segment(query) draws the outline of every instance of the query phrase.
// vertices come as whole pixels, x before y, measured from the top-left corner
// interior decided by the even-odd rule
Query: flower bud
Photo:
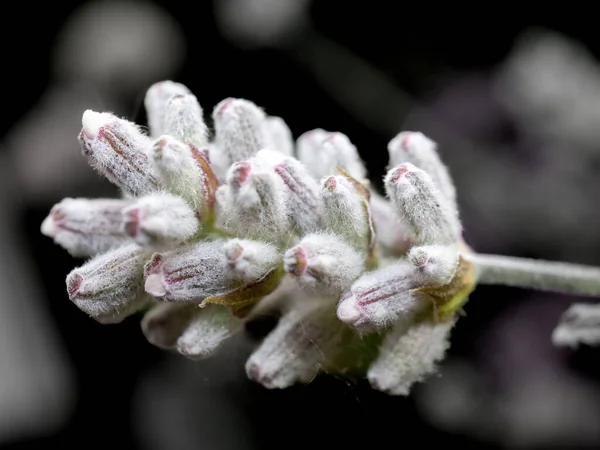
[[[351,285],[354,280],[360,275],[364,268],[364,257],[338,236],[331,234],[319,234],[306,235],[296,246],[286,250],[284,257],[284,267],[285,271],[296,278],[302,286],[325,295],[338,296]]]
[[[123,311],[134,312],[133,304],[139,304],[140,296],[144,295],[141,288],[144,263],[148,256],[146,252],[133,243],[110,251],[95,257],[80,267],[73,270],[67,277],[66,281],[69,298],[83,311],[92,317],[102,319]]]
[[[325,177],[321,183],[320,196],[324,206],[324,215],[326,226],[330,231],[339,235],[361,252],[366,254],[372,251],[375,244],[375,231],[371,216],[369,204],[369,193],[364,186],[346,175]]]
[[[316,377],[320,370],[335,366],[335,361],[339,355],[351,341],[353,333],[348,327],[339,324],[331,311],[331,306],[323,301],[307,302],[301,306],[290,311],[282,317],[275,329],[268,335],[259,347],[251,356],[246,364],[246,371],[249,378],[270,389],[280,389],[288,387],[296,383],[308,383]],[[344,369],[351,371],[350,367],[337,368],[339,373]]]
[[[166,129],[166,133],[185,143],[189,143],[198,148],[205,146],[208,141],[208,130],[203,118],[203,111],[196,97],[192,94],[179,94],[171,97],[167,102],[165,119]]]
[[[369,199],[369,203],[371,214],[375,228],[375,235],[384,252],[393,256],[400,256],[405,254],[413,244],[413,239],[410,228],[407,224],[398,217],[391,202],[372,190]]]
[[[143,317],[141,325],[143,333],[151,344],[164,349],[174,350],[191,359],[202,359],[210,356],[215,353],[228,338],[242,329],[243,322],[232,315],[226,307],[221,305],[208,305],[202,309],[197,304],[177,303],[164,303],[160,302]]]
[[[231,239],[226,242],[223,247],[227,262],[231,270],[238,279],[248,282],[256,280],[273,268],[280,262],[281,258],[278,249],[274,245],[258,241],[254,241],[243,239]]]
[[[431,305],[431,301],[425,296],[411,291],[416,286],[412,276],[412,266],[408,262],[401,260],[393,264],[365,274],[356,280],[340,300],[337,310],[337,316],[341,321],[360,329],[366,330],[383,328],[395,322],[412,316],[426,307]]]
[[[318,184],[310,175],[304,165],[294,158],[288,157],[281,157],[274,166],[273,169],[283,182],[285,186],[285,193],[288,215],[293,224],[296,228],[299,235],[302,235],[317,231],[323,227],[323,210],[321,200],[318,194],[319,190]],[[275,162],[277,157],[271,152],[263,150],[256,157]]]
[[[274,116],[267,116],[262,123],[262,130],[265,141],[265,148],[279,152],[287,156],[294,156],[294,142],[292,133],[285,121],[282,118]]]
[[[155,253],[145,267],[145,290],[151,295],[164,301],[187,302],[194,302],[204,306],[210,303],[224,304],[236,315],[242,317],[248,313],[258,300],[274,291],[279,284],[282,272],[274,266],[254,280],[247,279],[251,273],[259,273],[255,270],[240,273],[230,266],[224,247],[224,240],[217,241],[204,241],[163,253]]]
[[[155,253],[145,266],[144,270],[145,284],[145,290],[154,297],[164,301],[193,302],[199,303],[207,297],[228,291],[231,287],[231,281],[225,256],[223,252],[223,241],[208,241],[193,244],[163,253]]]
[[[404,163],[389,171],[385,178],[385,185],[387,193],[396,208],[397,214],[409,224],[417,245],[440,244],[453,244],[459,242],[461,235],[461,228],[456,208],[445,198],[437,188],[428,174],[410,163]]]
[[[433,180],[435,184],[453,208],[456,208],[456,191],[450,175],[447,168],[442,162],[437,152],[437,144],[420,132],[413,132],[408,131],[400,133],[388,143],[388,150],[390,159],[389,164],[390,169],[395,167],[403,163],[411,163],[428,174]]]
[[[119,118],[109,113],[99,113],[88,110],[84,112],[82,122],[83,128],[79,136],[83,152],[88,158],[91,165],[115,184],[123,189],[125,193],[136,196],[145,194],[159,189],[160,185],[154,166],[148,155],[151,142],[138,128],[135,124]]]
[[[86,257],[95,255],[117,247],[128,241],[121,228],[122,218],[122,209],[132,203],[130,201],[115,199],[103,199],[65,198],[51,209],[50,213],[41,225],[41,231],[44,235],[53,238],[55,242],[63,247],[74,257]]]
[[[154,142],[152,153],[156,166],[166,188],[171,192],[187,201],[194,211],[199,213],[203,222],[208,223],[212,218],[215,201],[216,190],[219,183],[212,169],[207,149],[199,150],[168,135],[164,135]]]
[[[408,395],[414,383],[419,382],[435,371],[436,365],[443,357],[449,345],[449,333],[455,321],[437,323],[427,320],[414,323],[401,322],[396,325],[393,330],[386,335],[380,349],[380,354],[371,366],[368,372],[368,378],[372,387],[380,391],[393,395]]]
[[[285,187],[281,179],[274,172],[264,169],[254,158],[247,161],[234,163],[228,172],[227,183],[219,188],[217,194],[219,206],[219,222],[222,227],[241,237],[278,242],[286,240],[291,229],[286,203]]]
[[[166,124],[167,104],[170,99],[176,95],[186,95],[191,93],[187,87],[182,84],[171,81],[162,81],[152,85],[147,91],[144,102],[150,134],[150,136],[155,137],[168,133]]]
[[[264,111],[251,102],[243,99],[228,98],[222,101],[214,108],[213,116],[215,131],[215,139],[217,144],[222,151],[229,156],[230,162],[234,162],[243,161],[255,155],[258,150],[264,147],[265,142],[262,130],[262,124],[265,118]]]
[[[418,283],[423,286],[440,286],[447,285],[453,278],[457,270],[459,263],[459,255],[457,249],[452,246],[431,245],[427,246],[413,247],[408,254],[408,258],[414,269],[414,276]]]
[[[305,133],[298,138],[298,157],[301,162],[305,164],[311,174],[318,179],[337,173],[336,167],[340,167],[354,178],[361,180],[366,177],[366,169],[360,157],[356,148],[345,134],[337,132],[327,132],[321,129],[315,129]]]
[[[140,245],[145,247],[162,248],[180,245],[192,237],[199,229],[199,222],[194,212],[182,198],[166,193],[156,193],[139,199],[133,204],[123,210],[123,231]]]

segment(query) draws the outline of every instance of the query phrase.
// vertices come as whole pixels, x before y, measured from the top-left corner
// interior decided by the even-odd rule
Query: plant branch
[[[478,278],[478,283],[482,284],[501,285],[579,295],[595,296],[600,297],[600,267],[596,267],[576,264],[506,256],[473,253],[464,255],[465,259],[473,263],[476,267]]]

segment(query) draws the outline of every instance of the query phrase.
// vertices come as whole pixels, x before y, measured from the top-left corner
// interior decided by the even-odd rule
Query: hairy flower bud
[[[337,311],[337,315],[340,320],[359,329],[379,329],[384,328],[392,323],[411,317],[432,303],[425,296],[411,291],[416,285],[412,277],[413,270],[411,264],[402,260],[383,268],[367,273],[356,280],[340,300]]]
[[[216,352],[227,339],[242,329],[243,322],[232,315],[230,311],[223,305],[208,305],[202,309],[197,304],[180,303],[159,303],[145,315],[141,324],[142,330],[145,336],[151,344],[164,349],[174,350],[191,359],[202,359],[210,356]]]
[[[41,226],[41,231],[44,235],[53,238],[55,242],[63,247],[74,257],[84,257],[93,256],[119,246],[127,242],[127,238],[123,233],[121,228],[122,218],[122,209],[131,204],[130,200],[106,199],[65,198],[51,209],[50,213]]]
[[[147,136],[142,133],[135,124],[108,113],[99,113],[89,110],[84,112],[82,122],[83,128],[79,136],[83,152],[88,158],[92,166],[128,194],[136,196],[145,194],[158,189],[160,185],[154,166],[148,154],[151,143]]]
[[[385,186],[388,194],[395,206],[400,217],[403,217],[410,226],[415,237],[415,243],[419,245],[438,244],[451,244],[456,243],[460,240],[461,228],[456,208],[445,198],[437,188],[428,174],[410,163],[403,163],[388,172],[385,178]]]
[[[348,242],[354,245],[356,249],[365,254],[373,252],[375,243],[375,231],[371,216],[369,204],[369,192],[364,186],[355,180],[344,175],[325,177],[321,182],[320,196],[324,206],[324,217],[327,228],[332,232],[340,235]]]
[[[142,246],[156,248],[163,248],[180,245],[189,239],[198,231],[200,224],[194,212],[182,198],[166,193],[155,193],[141,198],[123,210],[123,231],[137,243]]]
[[[459,254],[455,246],[430,245],[430,246],[413,247],[408,254],[408,258],[414,269],[414,276],[418,283],[423,286],[442,286],[448,284],[454,276],[457,270],[459,263]]]
[[[322,208],[321,200],[318,194],[319,190],[318,184],[310,175],[304,165],[294,158],[273,155],[278,152],[273,152],[262,150],[257,156],[257,158],[270,161],[276,174],[280,177],[285,186],[286,205],[289,217],[300,236],[321,229],[323,225]]]
[[[262,123],[262,130],[265,141],[265,148],[280,152],[287,156],[294,156],[294,142],[292,133],[285,121],[281,117],[273,116],[267,116]]]
[[[397,324],[391,332],[386,335],[382,344],[379,356],[368,370],[368,378],[372,387],[392,395],[408,395],[412,386],[435,371],[436,363],[442,359],[449,345],[449,333],[455,321],[438,323],[426,320],[414,323],[402,322]]]
[[[152,153],[156,166],[166,188],[172,193],[181,197],[188,202],[195,212],[199,213],[202,221],[207,224],[212,221],[216,199],[215,197],[219,182],[213,170],[208,153],[208,149],[199,150],[193,146],[185,144],[171,136],[163,135],[154,143]]]
[[[207,241],[193,244],[164,253],[155,253],[145,267],[145,290],[151,295],[161,300],[168,301],[195,302],[199,303],[207,297],[220,294],[231,288],[231,281],[223,248],[223,241]]]
[[[203,111],[196,97],[192,94],[179,94],[171,97],[167,103],[165,119],[166,133],[185,143],[189,143],[198,148],[205,146],[208,141],[208,129],[203,118]]]
[[[356,334],[348,327],[336,321],[335,317],[331,312],[331,306],[322,299],[317,299],[321,301],[309,302],[292,310],[282,317],[275,329],[267,336],[260,346],[251,356],[246,364],[246,371],[249,378],[270,389],[279,389],[288,387],[296,383],[306,383],[312,381],[322,369],[337,373],[351,372],[360,363],[359,358],[355,358],[352,366],[338,363],[340,355],[348,347],[353,347]],[[354,351],[356,356],[361,351]]]
[[[305,133],[298,138],[298,157],[303,164],[305,164],[309,171],[315,178],[319,179],[336,173],[336,168],[340,167],[350,174],[354,178],[361,180],[365,178],[366,174],[366,169],[356,148],[345,134],[337,132],[327,132],[321,129],[315,129]]]
[[[338,296],[351,285],[354,280],[360,275],[364,267],[364,257],[342,239],[334,234],[317,233],[305,236],[297,245],[287,250],[284,256],[284,267],[285,271],[296,278],[302,286],[322,294]]]
[[[166,124],[167,104],[170,99],[176,95],[186,95],[191,93],[187,87],[182,84],[171,81],[162,81],[152,85],[147,91],[145,96],[144,103],[147,114],[147,118],[150,134],[150,136],[155,137],[168,133]]]
[[[213,116],[215,131],[215,140],[220,149],[228,155],[232,163],[246,160],[255,155],[257,151],[264,147],[265,141],[262,130],[262,124],[265,118],[264,111],[251,102],[243,99],[228,98],[222,101],[214,108]]]
[[[442,162],[437,152],[437,144],[420,132],[414,132],[406,131],[400,133],[388,143],[389,161],[389,169],[407,162],[412,164],[429,174],[437,187],[454,208],[456,208],[456,191],[453,183],[447,168]]]
[[[274,245],[258,241],[254,241],[243,239],[231,239],[226,242],[223,248],[228,264],[235,276],[241,280],[249,282],[258,279],[278,264],[281,259],[278,249]]]
[[[92,317],[102,319],[117,314],[122,311],[135,312],[134,304],[140,305],[140,298],[144,295],[141,287],[144,262],[149,254],[134,244],[130,244],[97,256],[78,268],[73,270],[67,277],[66,281],[69,298],[82,310]]]
[[[286,203],[285,187],[281,179],[273,172],[264,168],[254,158],[247,161],[234,163],[229,170],[227,177],[227,183],[219,188],[217,192],[217,198],[220,210],[219,221],[222,227],[242,237],[278,242],[287,239],[291,229]]]

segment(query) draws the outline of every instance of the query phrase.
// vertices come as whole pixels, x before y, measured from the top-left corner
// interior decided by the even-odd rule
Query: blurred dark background
[[[553,349],[549,336],[561,313],[577,298],[496,287],[479,286],[453,334],[452,347],[437,376],[418,386],[410,398],[395,398],[371,390],[366,382],[356,384],[323,375],[310,385],[271,392],[245,379],[244,360],[270,324],[259,325],[212,360],[192,363],[153,347],[144,340],[136,317],[114,326],[97,325],[68,301],[63,279],[78,262],[40,233],[38,228],[52,206],[66,196],[114,196],[117,192],[83,163],[76,139],[84,109],[109,110],[144,124],[144,91],[154,82],[168,78],[185,84],[195,93],[208,115],[214,105],[227,96],[248,98],[286,120],[295,136],[316,127],[347,133],[359,150],[377,187],[387,164],[386,144],[399,130],[418,129],[434,138],[456,181],[467,242],[479,251],[600,265],[600,71],[597,26],[582,19],[592,12],[579,9],[568,19],[563,8],[516,9],[500,4],[444,11],[428,3],[405,5],[390,1],[254,0],[179,2],[128,1],[13,3],[1,29],[5,117],[0,126],[0,223],[0,447],[8,449],[53,448],[203,449],[338,448],[452,446],[461,448],[600,449],[600,351],[591,348]]]

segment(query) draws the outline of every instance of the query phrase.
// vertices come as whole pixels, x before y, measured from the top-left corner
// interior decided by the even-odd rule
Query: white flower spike
[[[276,314],[282,318],[246,362],[247,377],[271,389],[309,382],[321,372],[350,379],[367,378],[374,388],[393,395],[409,395],[414,384],[432,374],[450,344],[449,335],[476,284],[496,284],[600,297],[600,268],[563,263],[475,253],[463,240],[453,181],[437,153],[437,144],[419,132],[401,132],[388,145],[390,164],[384,183],[388,199],[378,194],[365,178],[367,172],[356,148],[345,134],[317,129],[301,134],[295,143],[285,120],[270,115],[249,100],[227,98],[213,109],[214,131],[207,128],[200,103],[187,87],[169,80],[151,85],[145,98],[150,136],[133,123],[109,113],[85,111],[79,141],[91,165],[122,189],[125,199],[66,199],[53,207],[40,230],[76,257],[93,257],[67,276],[67,294],[76,306],[100,323],[111,324],[140,313],[143,336],[152,344],[195,360],[210,357],[249,322],[264,314]],[[563,317],[552,337],[557,346],[600,343],[600,305],[574,305]]]

